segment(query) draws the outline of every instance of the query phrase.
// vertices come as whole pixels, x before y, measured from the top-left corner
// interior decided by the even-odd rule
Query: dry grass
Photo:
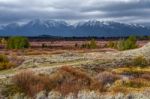
[[[29,71],[25,71],[25,72],[20,73],[14,76],[12,80],[15,85],[16,85],[21,89],[23,89],[21,90],[30,96],[33,96],[37,93],[43,90],[44,90],[43,83],[42,85],[41,78],[40,77],[35,75],[33,72]]]
[[[85,89],[95,90],[104,91],[102,84],[97,81],[96,80],[92,78],[84,72],[78,69],[70,67],[62,67],[59,72],[63,75],[61,77],[59,76],[61,80],[60,79],[60,83],[56,88],[56,90],[60,92],[65,95],[71,92],[74,93],[78,93],[80,90]]]
[[[138,88],[146,87],[150,87],[150,84],[148,80],[140,78],[135,78],[131,79],[127,81],[125,81],[123,85],[127,87]]]
[[[124,87],[113,87],[112,89],[111,87],[111,91],[113,94],[122,93],[126,94],[130,91],[126,88]]]
[[[144,75],[142,76],[143,78],[135,78],[127,80],[122,80],[120,76],[118,74],[110,72],[105,72],[107,71],[98,74],[97,76],[93,77],[92,77],[89,75],[84,71],[82,69],[70,67],[71,66],[65,66],[63,67],[62,67],[55,72],[50,75],[38,75],[33,72],[29,71],[23,72],[13,77],[13,81],[15,85],[16,85],[25,93],[29,96],[34,96],[39,92],[43,90],[45,90],[48,92],[52,91],[52,90],[60,92],[64,96],[69,94],[70,93],[78,94],[79,91],[84,90],[92,90],[101,92],[110,91],[115,93],[120,92],[126,93],[130,91],[131,90],[139,90],[143,88],[147,88],[150,87],[149,80],[147,80],[147,75]],[[108,87],[107,85],[109,84],[110,86]]]
[[[0,55],[0,70],[8,69],[12,68],[16,66],[16,64],[15,64],[9,60],[9,58],[5,55]]]
[[[12,80],[13,80],[14,84],[18,86],[21,89],[28,95],[33,97],[34,96],[39,92],[43,90],[46,90],[48,92],[52,90],[58,91],[59,92],[64,95],[66,95],[70,93],[74,93],[76,94],[81,90],[86,89],[91,90],[95,90],[104,91],[102,84],[89,76],[85,73],[79,70],[80,69],[73,68],[68,66],[60,68],[61,69],[56,72],[49,76],[43,75],[44,76],[36,75],[30,71],[20,73],[14,76]]]
[[[148,80],[141,78],[131,78],[133,79],[125,80],[117,80],[109,90],[110,91],[114,93],[122,92],[122,93],[137,92],[143,91],[150,88],[150,84]]]
[[[137,56],[139,57],[135,57],[133,60],[133,66],[145,67],[149,65],[149,63],[144,56]]]
[[[120,79],[120,76],[114,73],[103,71],[105,72],[99,73],[96,77],[96,79],[104,85],[108,84],[112,84],[113,83],[117,80]]]
[[[119,74],[141,74],[148,73],[149,75],[150,71],[150,68],[148,67],[143,68],[139,67],[137,67],[131,66],[133,67],[129,67],[121,68],[113,69],[112,72]]]

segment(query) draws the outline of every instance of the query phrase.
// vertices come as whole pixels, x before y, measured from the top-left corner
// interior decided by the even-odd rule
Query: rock
[[[51,91],[48,95],[48,99],[64,99],[64,98],[60,93],[55,91]]]
[[[77,99],[100,99],[100,97],[99,93],[92,91],[80,91],[78,94],[78,95]]]
[[[125,97],[123,93],[118,93],[115,97],[115,99],[125,99]]]
[[[47,92],[43,91],[41,92],[36,95],[36,99],[49,99],[46,97],[46,93]]]
[[[65,98],[66,99],[76,99],[77,97],[72,93],[68,94]]]
[[[11,99],[32,99],[26,96],[22,93],[18,93],[14,95],[14,97],[13,95]]]

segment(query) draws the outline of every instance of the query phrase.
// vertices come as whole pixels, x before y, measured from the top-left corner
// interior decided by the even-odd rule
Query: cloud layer
[[[93,19],[104,20],[118,21],[130,23],[134,23],[149,24],[150,22],[150,0],[0,0],[0,24],[4,24],[12,22],[21,22],[39,18],[42,19],[55,19],[64,20],[72,22],[76,21]]]

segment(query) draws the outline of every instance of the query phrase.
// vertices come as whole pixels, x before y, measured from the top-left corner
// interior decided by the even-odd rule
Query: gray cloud
[[[148,0],[0,0],[0,24],[4,24],[12,22],[17,22],[26,21],[39,18],[42,19],[54,19],[70,21],[76,21],[93,19],[104,20],[118,21],[130,23],[136,23],[149,24],[150,22],[150,1]]]

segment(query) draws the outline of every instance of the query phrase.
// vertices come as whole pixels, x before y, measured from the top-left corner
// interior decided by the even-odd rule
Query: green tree
[[[135,36],[131,36],[126,40],[126,44],[125,42],[126,46],[125,44],[126,49],[132,49],[137,48],[137,44],[136,43],[137,41]]]
[[[93,39],[88,42],[81,45],[81,49],[82,48],[94,49],[97,48],[97,44],[95,40],[96,39]]]
[[[117,42],[115,41],[109,41],[107,45],[107,47],[112,48],[116,48],[117,46]]]
[[[122,39],[123,40],[119,40],[116,45],[116,48],[119,50],[125,50],[126,48],[125,49],[126,43],[125,45],[126,41]]]
[[[137,48],[137,44],[136,43],[137,41],[135,36],[130,36],[128,39],[124,40],[119,40],[117,43],[117,47],[115,47],[119,50],[125,50]]]
[[[12,37],[8,39],[7,46],[8,49],[19,49],[28,48],[30,45],[28,39],[24,37],[16,36],[18,37]]]

